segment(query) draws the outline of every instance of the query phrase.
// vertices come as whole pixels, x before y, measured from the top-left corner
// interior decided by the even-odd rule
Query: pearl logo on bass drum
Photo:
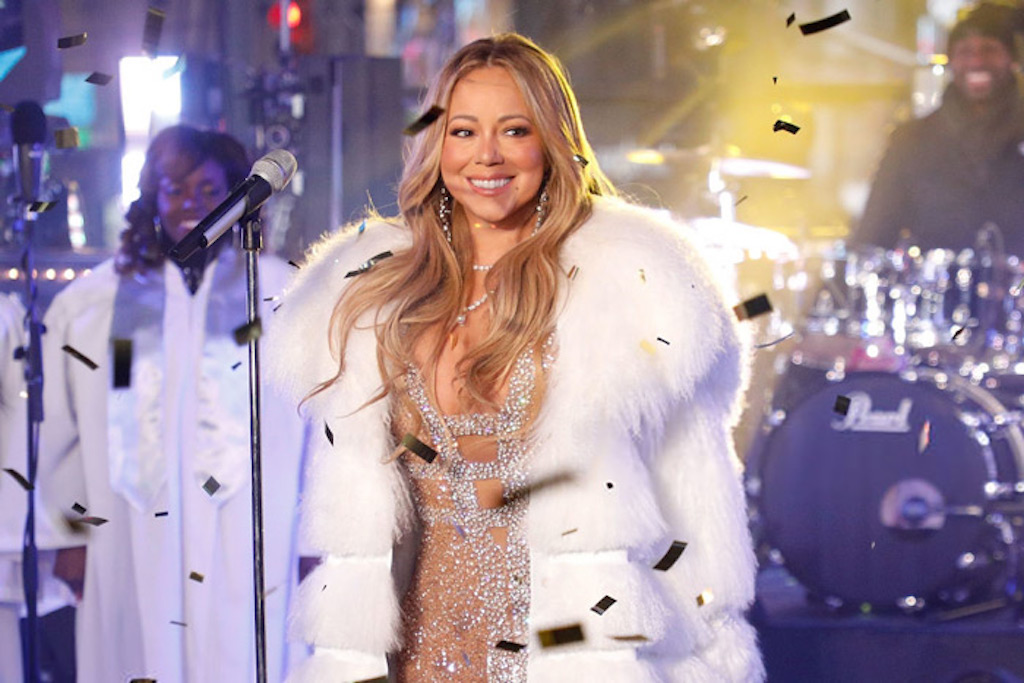
[[[831,426],[833,430],[842,431],[896,433],[908,433],[911,429],[909,422],[909,417],[913,402],[911,398],[905,398],[900,401],[897,411],[872,411],[872,400],[869,394],[862,392],[851,392],[847,395],[850,400],[848,411],[842,420],[832,420]]]

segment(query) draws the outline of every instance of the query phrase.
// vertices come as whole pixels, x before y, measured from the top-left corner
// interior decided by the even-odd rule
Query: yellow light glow
[[[631,151],[627,154],[627,158],[631,163],[647,165],[660,165],[665,163],[665,158],[663,154],[657,150],[651,149],[636,149]]]

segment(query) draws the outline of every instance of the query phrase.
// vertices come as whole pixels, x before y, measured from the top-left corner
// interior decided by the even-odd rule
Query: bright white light
[[[45,271],[45,278],[48,280],[54,280],[57,274],[55,269],[50,268]]]
[[[70,268],[66,268],[62,273],[63,279],[69,281],[75,278],[75,273],[74,269]]]
[[[141,171],[145,158],[145,154],[144,150],[134,150],[126,152],[122,159],[121,165],[122,187],[121,195],[122,199],[122,209],[126,210],[129,205],[139,196],[138,183]]]
[[[182,101],[180,72],[173,72],[172,68],[178,60],[173,56],[154,57],[124,57],[119,62],[119,78],[121,99],[126,138],[141,136],[147,138],[158,129],[177,122],[180,117]]]
[[[14,280],[18,279],[19,275],[19,270],[13,267],[8,270],[8,277],[10,280]]]

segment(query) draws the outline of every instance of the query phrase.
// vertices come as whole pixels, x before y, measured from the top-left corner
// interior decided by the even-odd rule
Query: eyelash
[[[503,133],[514,133],[513,137],[522,137],[530,133],[529,127],[525,126],[516,126],[511,128],[506,129]],[[465,128],[454,128],[449,133],[450,136],[458,138],[466,138],[473,134],[473,131]]]

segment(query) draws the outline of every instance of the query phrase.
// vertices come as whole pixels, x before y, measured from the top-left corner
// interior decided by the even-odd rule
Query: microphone
[[[45,114],[38,103],[31,101],[23,101],[17,104],[11,118],[11,127],[14,150],[14,169],[20,190],[19,199],[27,204],[37,201],[41,191],[43,164],[47,131],[47,124]]]
[[[297,161],[291,153],[283,149],[276,149],[256,161],[252,168],[249,176],[235,187],[226,199],[169,251],[169,255],[180,263],[185,263],[197,250],[206,248],[218,239],[243,217],[260,208],[270,196],[287,186],[297,169]]]

